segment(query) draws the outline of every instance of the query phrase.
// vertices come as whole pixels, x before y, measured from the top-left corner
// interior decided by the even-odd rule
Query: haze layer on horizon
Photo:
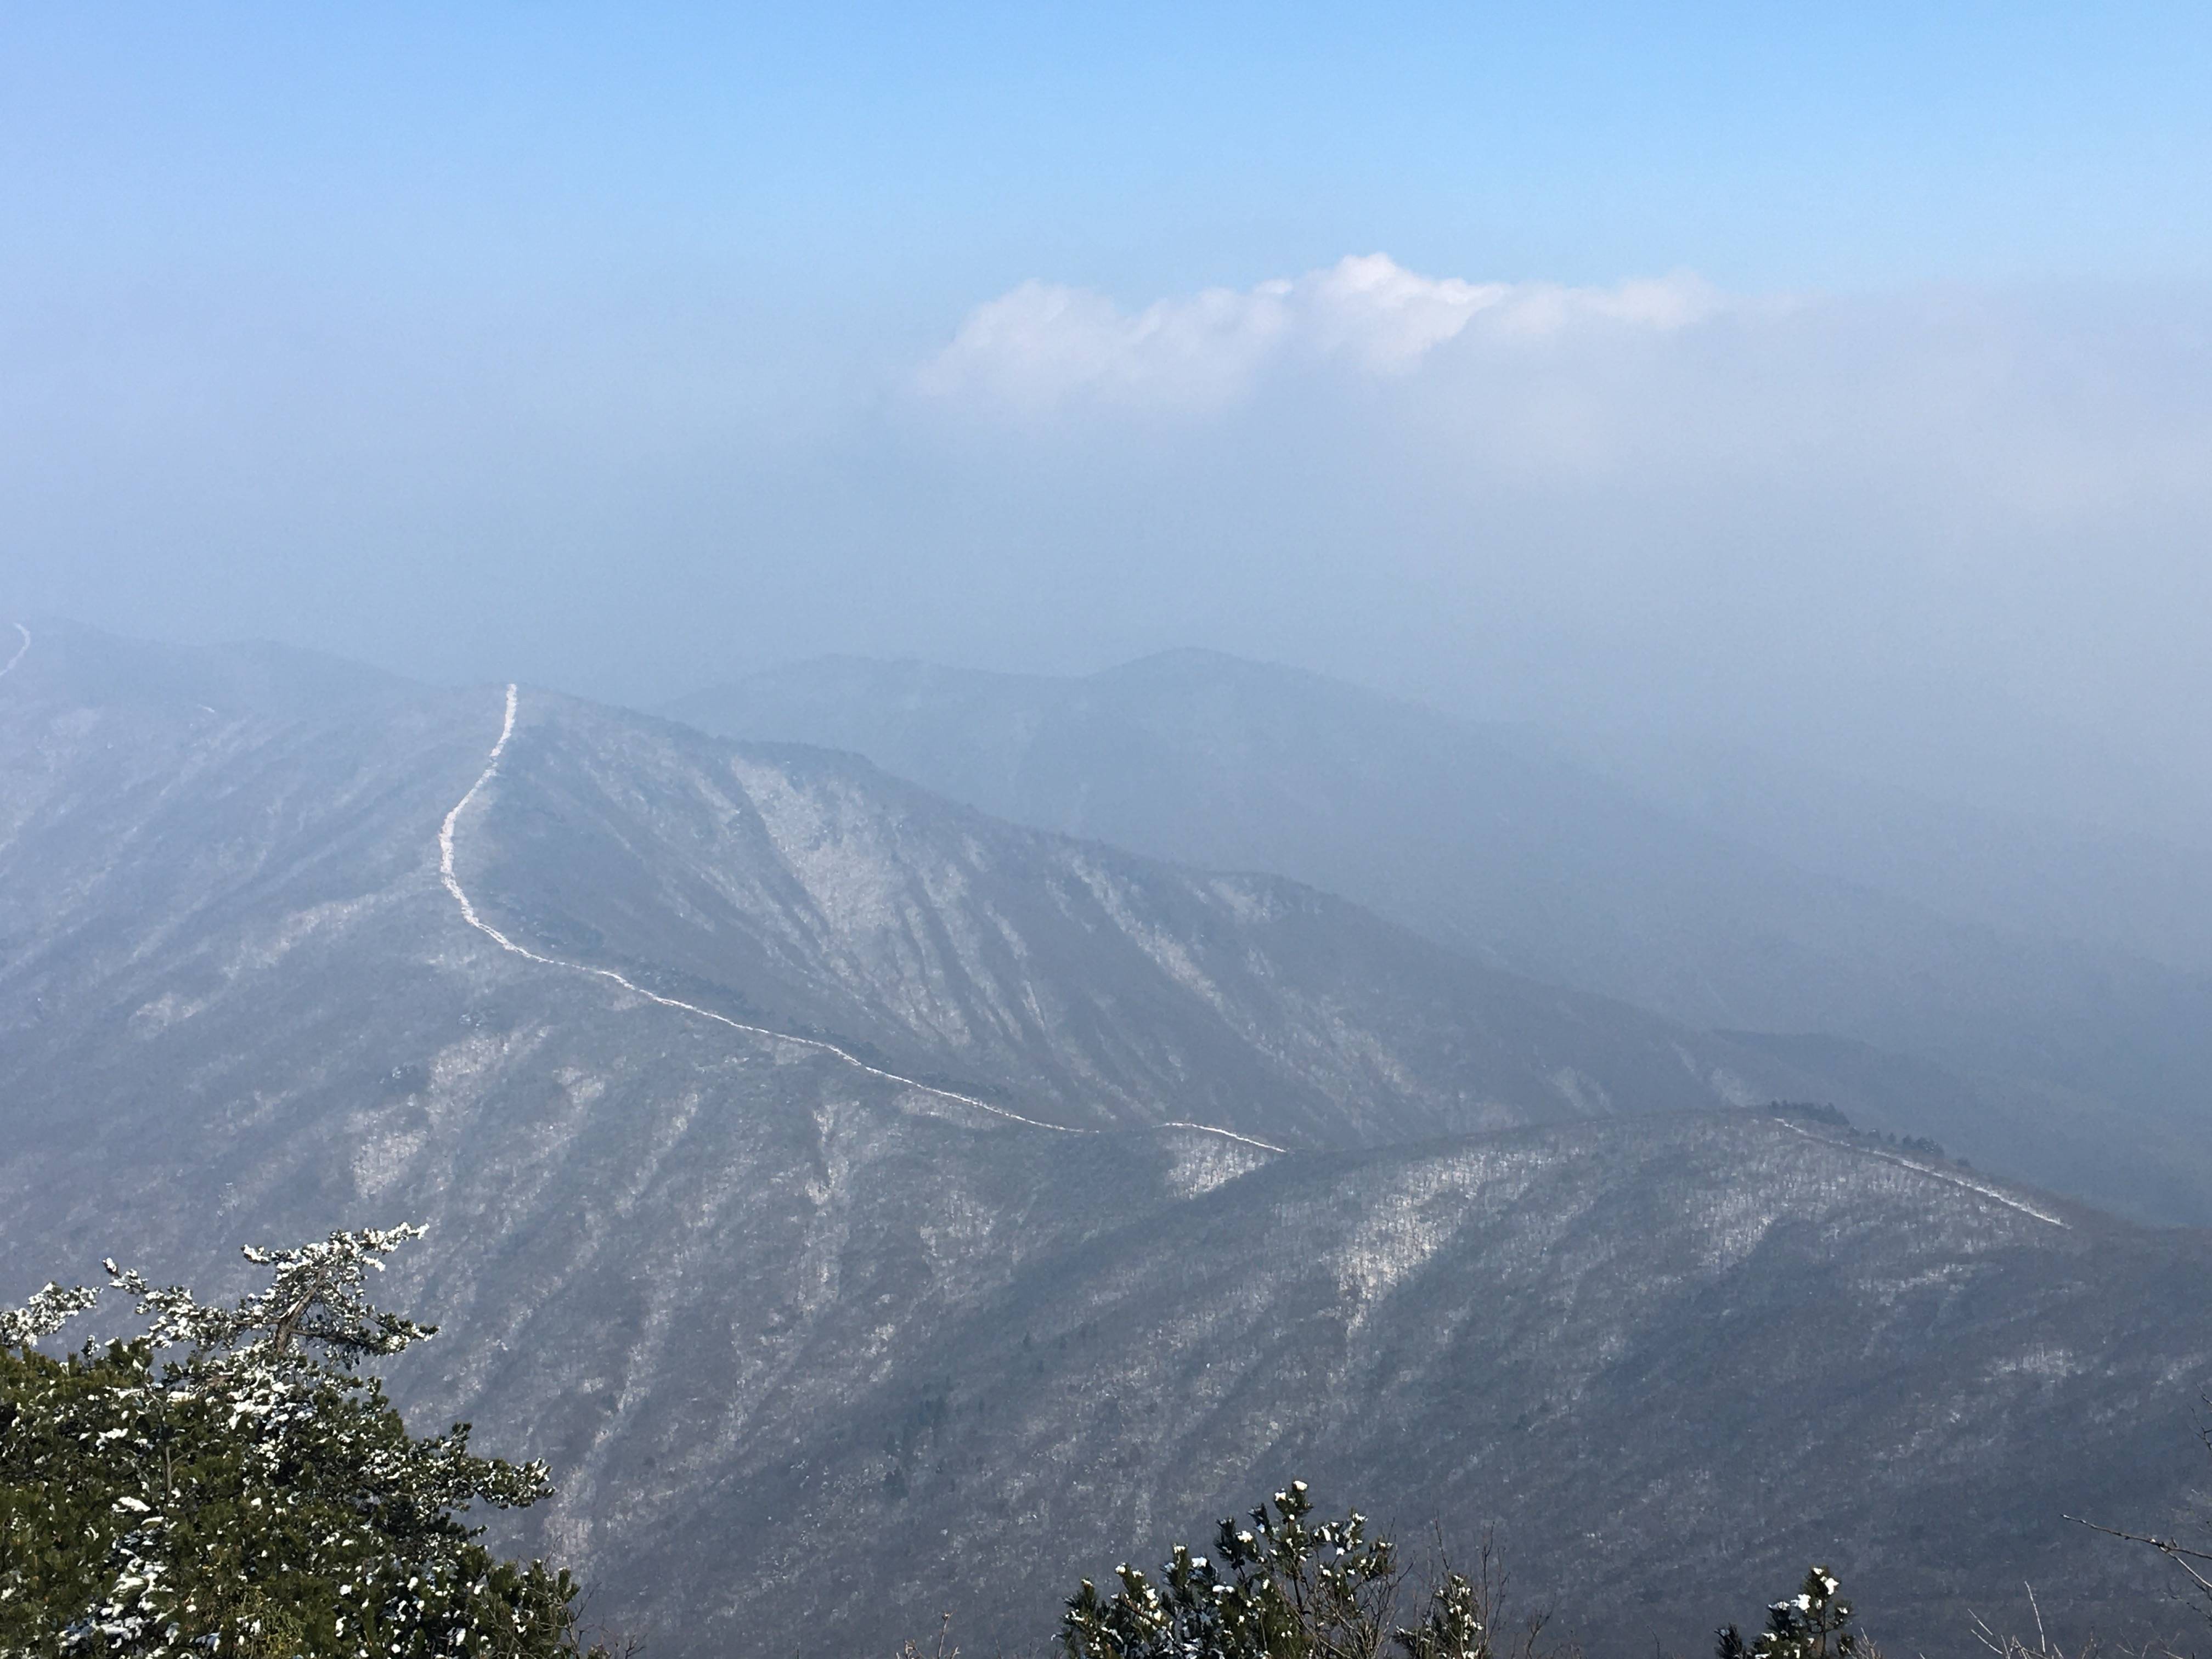
[[[807,14],[531,9],[21,13],[0,54],[0,605],[167,638],[276,637],[441,680],[511,676],[644,702],[771,661],[841,650],[1056,672],[1194,644],[1333,672],[1480,716],[1767,750],[2031,806],[2100,787],[2095,757],[2154,781],[2120,818],[2169,834],[2212,804],[2212,118],[2192,82],[2212,43],[2201,8],[1863,9],[1825,19],[1751,9],[1574,9],[1532,21],[1469,8],[1170,9],[812,9]]]

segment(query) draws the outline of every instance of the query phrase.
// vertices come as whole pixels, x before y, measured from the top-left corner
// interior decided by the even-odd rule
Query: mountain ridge
[[[1889,1628],[1940,1638],[1993,1585],[2033,1576],[2061,1628],[2129,1632],[2152,1582],[2133,1560],[2082,1553],[2061,1508],[2166,1522],[2186,1501],[2189,1401],[2212,1365],[2212,1328],[2195,1297],[2212,1244],[1719,1104],[1656,1036],[1734,1057],[1724,1042],[1467,964],[1320,893],[1274,921],[1216,895],[1218,878],[1002,825],[822,751],[744,745],[526,689],[490,779],[505,693],[483,687],[314,715],[84,700],[29,659],[0,689],[0,1291],[13,1294],[114,1255],[221,1295],[237,1283],[236,1247],[408,1218],[431,1229],[383,1296],[448,1331],[389,1380],[416,1423],[472,1420],[483,1450],[550,1459],[559,1493],[546,1507],[495,1520],[501,1547],[556,1550],[600,1589],[602,1613],[676,1654],[890,1647],[955,1606],[970,1649],[1039,1639],[1075,1577],[1153,1553],[1295,1474],[1411,1531],[1438,1517],[1464,1545],[1497,1520],[1521,1582],[1560,1604],[1599,1659],[1682,1639],[1827,1558]],[[1090,883],[1185,951],[1248,1023],[1334,986],[1340,1027],[1371,1041],[1296,1055],[1353,1098],[1279,1089],[1267,1048],[1147,955]],[[1477,1097],[1512,1104],[1519,1125],[1474,1134],[1450,1092],[1472,1060],[1366,1018],[1358,988],[1395,960],[1448,1021],[1467,997],[1512,1037]],[[992,913],[1025,943],[1040,1007],[1079,991],[1161,1010],[1150,1047],[1103,1048],[989,990]],[[1076,1135],[1008,1121],[830,1054],[795,1029],[854,1016],[860,1040],[1062,1109]],[[1286,1152],[1179,1127],[1152,1083],[1172,1053],[1195,1082]],[[1540,1051],[1553,1052],[1700,1109],[1575,1110]],[[651,1000],[672,994],[712,1015],[745,996],[795,1027],[746,1032]],[[527,951],[622,974],[635,986],[516,956],[468,922],[447,873],[488,924]],[[1782,1093],[1814,1074],[1743,1051]],[[1572,1601],[1591,1583],[1631,1585],[1617,1606]],[[1247,986],[1216,962],[1272,963]],[[1589,1046],[1620,1018],[1619,1057]]]
[[[1206,866],[1271,870],[1343,895],[1462,954],[1539,980],[1613,997],[1705,1028],[1850,1038],[1942,1066],[1949,1094],[1984,1104],[1948,1126],[1969,1156],[2154,1220],[2212,1222],[2212,1161],[2196,1131],[2212,1079],[2212,978],[2091,947],[2002,933],[1787,863],[1670,814],[1522,732],[1474,727],[1410,703],[1302,672],[1186,652],[1063,680],[843,659],[770,670],[666,706],[669,714],[729,735],[828,742],[995,814]]]

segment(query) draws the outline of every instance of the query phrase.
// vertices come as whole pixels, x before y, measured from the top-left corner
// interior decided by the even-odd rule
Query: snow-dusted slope
[[[1069,1127],[1197,1121],[1279,1143],[1340,1144],[1624,1111],[1715,1105],[1787,1091],[1801,1075],[1743,1049],[1624,1008],[1476,968],[1328,896],[1271,878],[1195,873],[981,817],[836,754],[713,741],[676,726],[526,691],[510,713],[501,691],[404,695],[369,682],[334,696],[326,668],[238,687],[222,654],[131,664],[117,642],[65,633],[11,678],[0,737],[11,787],[0,823],[0,935],[20,945],[0,967],[0,985],[28,1015],[16,1053],[130,1030],[154,1046],[105,1055],[128,1079],[155,1073],[191,1010],[239,1007],[297,975],[276,965],[310,936],[331,940],[331,973],[359,975],[359,997],[392,994],[371,951],[346,954],[353,929],[382,924],[444,972],[490,952],[532,984],[589,969],[609,1009],[656,994],[720,1015],[738,1047],[768,1032],[810,1040],[980,1103]],[[645,1042],[665,1021],[629,1022]]]
[[[1194,872],[996,822],[893,780],[847,755],[710,740],[686,729],[540,695],[527,696],[497,775],[474,811],[459,861],[488,917],[544,952],[623,971],[642,986],[775,1030],[828,1036],[890,1068],[1073,1127],[1196,1120],[1281,1143],[1341,1144],[1620,1112],[1717,1105],[1770,1097],[1797,1080],[1769,1060],[1636,1011],[1479,968],[1345,903],[1278,878]]]
[[[1202,652],[1179,651],[1078,679],[996,675],[838,658],[762,672],[672,704],[675,716],[726,736],[826,744],[862,753],[894,773],[1005,817],[1199,865],[1270,871],[1343,895],[1455,951],[1540,980],[1616,998],[1700,1027],[1846,1037],[1947,1071],[1914,1125],[1978,1160],[2149,1219],[2212,1224],[2212,1146],[2201,1129],[2212,1102],[2212,978],[2103,947],[1977,924],[1931,908],[1927,880],[1904,896],[1805,870],[1729,831],[1725,812],[1701,824],[1573,761],[1530,732],[1476,726],[1314,675]],[[1819,802],[1826,825],[1796,836],[1804,846],[1850,842],[1856,815],[1880,810],[1844,793]],[[2031,853],[1993,839],[1977,855],[2016,877]]]
[[[1718,1619],[1789,1586],[1813,1559],[1834,1564],[1883,1638],[1917,1652],[1966,1641],[1966,1608],[2007,1607],[2027,1579],[2071,1637],[2163,1618],[2146,1562],[2104,1548],[2063,1514],[2172,1517],[2202,1468],[2190,1431],[2194,1384],[2212,1370],[2212,1322],[2188,1291],[2208,1262],[2203,1242],[2051,1225],[2006,1204],[1751,1114],[1524,1131],[1443,1146],[1277,1159],[1182,1201],[1119,1186],[1114,1207],[1012,1261],[979,1238],[963,1250],[902,1189],[901,1172],[860,1173],[863,1210],[928,1243],[906,1271],[933,1291],[966,1278],[971,1251],[1006,1270],[916,1327],[884,1328],[878,1367],[836,1372],[835,1407],[784,1418],[791,1437],[755,1440],[696,1504],[643,1522],[616,1559],[673,1568],[700,1591],[672,1621],[736,1649],[858,1651],[895,1634],[953,1608],[976,1649],[1038,1632],[1076,1577],[1146,1560],[1293,1474],[1413,1534],[1438,1518],[1462,1554],[1493,1521],[1522,1592],[1559,1605],[1571,1632],[1605,1655],[1689,1650]],[[1094,1196],[1100,1174],[1058,1165],[1059,1192]]]
[[[1587,1633],[1609,1651],[1684,1642],[1792,1577],[1808,1551],[1838,1559],[1888,1630],[1946,1640],[1960,1598],[2031,1575],[2102,1615],[2128,1586],[2054,1520],[2062,1504],[2162,1516],[2188,1476],[2187,1405],[2212,1363],[2212,1334],[2190,1299],[2205,1252],[1942,1169],[1919,1170],[1722,1105],[1723,1089],[1803,1092],[1804,1080],[1711,1037],[1474,968],[1325,896],[1273,880],[1206,876],[998,823],[821,752],[742,746],[522,690],[509,731],[501,690],[424,694],[317,664],[148,653],[41,626],[0,698],[0,1296],[123,1255],[219,1289],[235,1243],[408,1218],[433,1231],[389,1292],[448,1332],[392,1380],[424,1422],[472,1417],[486,1449],[547,1455],[562,1493],[522,1532],[574,1554],[602,1586],[602,1614],[647,1626],[659,1653],[870,1651],[957,1607],[973,1652],[1048,1626],[1057,1592],[1297,1472],[1408,1527],[1502,1518],[1524,1584],[1579,1599],[1593,1581],[1644,1587]]]

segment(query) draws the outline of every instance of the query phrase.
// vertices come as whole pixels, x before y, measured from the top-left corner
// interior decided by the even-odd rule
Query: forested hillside
[[[238,1279],[229,1245],[408,1219],[430,1227],[395,1299],[453,1332],[394,1384],[409,1412],[547,1456],[558,1494],[494,1536],[575,1564],[614,1615],[670,1653],[878,1649],[959,1607],[971,1650],[1047,1629],[1071,1580],[1300,1472],[1414,1530],[1435,1516],[1462,1540],[1494,1520],[1526,1589],[1575,1613],[1596,1651],[1640,1651],[1834,1555],[1887,1628],[1945,1641],[1990,1587],[2032,1577],[2063,1619],[2118,1632],[2145,1603],[2142,1563],[2084,1547],[2062,1509],[2165,1521],[2195,1480],[2187,1425],[2212,1338],[2191,1296],[2207,1264],[2195,1235],[2158,1235],[1760,1100],[1826,1097],[1818,1073],[1644,1013],[1466,963],[1343,902],[1276,878],[1206,874],[998,823],[822,751],[739,744],[532,691],[428,692],[278,658],[158,658],[60,632],[0,688],[0,746],[14,789],[0,849],[1,1289],[13,1297],[114,1255],[167,1261],[214,1292]],[[1634,1593],[1577,1601],[1593,1578]]]

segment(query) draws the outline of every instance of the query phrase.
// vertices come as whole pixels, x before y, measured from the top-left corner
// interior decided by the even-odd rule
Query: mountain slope
[[[1835,1558],[1888,1634],[1949,1640],[1963,1608],[2023,1576],[2110,1636],[2127,1634],[2142,1581],[2054,1520],[2062,1504],[2165,1524],[2189,1486],[2188,1407],[2212,1363],[2200,1238],[2142,1234],[2045,1199],[1746,1111],[1634,1111],[1698,1085],[1655,1018],[1625,1018],[1617,1061],[1597,1040],[1611,1005],[1536,992],[1526,1034],[1504,977],[1468,969],[1345,907],[1268,882],[1236,884],[989,823],[833,757],[720,744],[653,722],[527,693],[496,771],[484,771],[503,708],[496,691],[189,703],[85,686],[58,642],[0,684],[0,775],[11,781],[0,874],[0,1296],[116,1254],[218,1291],[235,1277],[234,1245],[405,1218],[432,1226],[385,1295],[448,1331],[392,1379],[417,1424],[472,1419],[485,1450],[547,1455],[562,1494],[503,1534],[572,1554],[602,1589],[599,1607],[672,1654],[878,1650],[957,1607],[972,1650],[1039,1633],[1073,1577],[1147,1553],[1295,1473],[1413,1531],[1437,1515],[1462,1542],[1495,1516],[1526,1588],[1581,1609],[1601,1655],[1680,1644],[1793,1578],[1808,1552]],[[1045,1013],[1106,996],[1162,1024],[1150,1048],[1091,1041],[1080,1020],[1024,1013],[992,940],[1022,939]],[[1252,1036],[1329,999],[1361,1042],[1291,1052]],[[1654,1077],[1594,1115],[1546,1082],[1554,1063]],[[1465,1111],[1462,1097],[1511,1105],[1528,1127],[1391,1145]],[[1358,981],[1446,977],[1399,1025]],[[1120,915],[1177,944],[1216,996],[1169,972]],[[1210,1128],[1172,1126],[1192,1097],[1238,1115]],[[440,830],[451,817],[453,873],[481,927],[441,881]],[[1455,1050],[1437,1038],[1459,1009],[1489,1021]],[[1171,1054],[1193,1093],[1156,1097]],[[1590,1602],[1591,1583],[1633,1584],[1638,1599]],[[1724,1043],[1696,1054],[1774,1065]]]
[[[1263,1137],[1334,1143],[1771,1096],[1799,1081],[1792,1067],[1628,1009],[1474,968],[1346,904],[1279,880],[1200,875],[987,820],[834,754],[734,746],[664,724],[534,693],[524,697],[512,741],[459,826],[456,866],[489,915],[546,955],[638,975],[640,983],[791,1036],[831,1035],[841,1047],[1079,1128],[1208,1115]],[[119,1023],[152,1031],[232,991],[241,970],[207,941],[230,934],[271,940],[237,949],[271,954],[354,912],[398,907],[424,929],[450,930],[459,914],[435,879],[437,808],[459,799],[501,727],[497,695],[433,694],[286,719],[198,703],[198,680],[166,701],[84,699],[63,648],[18,673],[6,739],[14,830],[0,849],[0,936],[17,943],[0,980],[24,1007],[70,1010],[55,1030],[93,1042]],[[15,1047],[36,1053],[40,1015]]]
[[[832,659],[758,674],[671,705],[673,716],[727,735],[837,744],[989,812],[1205,866],[1271,870],[1350,897],[1458,951],[1534,978],[1612,996],[1697,1025],[1783,1034],[1823,1032],[1922,1057],[1953,1073],[1948,1091],[1986,1101],[1989,1114],[1950,1126],[1962,1152],[2021,1174],[2158,1220],[2212,1223],[2212,1154],[2199,1131],[2212,1087],[2212,980],[2104,950],[2004,933],[1802,869],[1664,811],[1521,733],[1476,726],[1314,676],[1188,651],[1073,680],[976,674],[915,665]]]
[[[1275,1140],[1384,1140],[1620,1110],[1686,1108],[1767,1097],[1797,1079],[1784,1066],[1631,1009],[1476,967],[1341,902],[1278,878],[1200,874],[998,823],[901,783],[847,756],[792,748],[732,747],[690,732],[543,696],[525,698],[517,732],[470,836],[466,866],[488,908],[553,952],[636,972],[641,983],[792,1033],[823,1031],[907,1074],[948,1078],[1078,1127],[1196,1116]]]
[[[918,1628],[938,1606],[959,1609],[967,1639],[984,1644],[1041,1630],[1074,1577],[1145,1559],[1293,1473],[1412,1533],[1441,1516],[1462,1552],[1494,1520],[1524,1588],[1562,1605],[1574,1633],[1606,1654],[1679,1647],[1816,1558],[1842,1571],[1884,1636],[1911,1647],[1964,1639],[1964,1605],[1988,1606],[2027,1576],[2071,1632],[2137,1626],[2148,1605],[2130,1558],[2103,1554],[2061,1514],[2166,1514],[2196,1471],[2175,1373],[2200,1374],[2212,1334],[2188,1298],[2202,1244],[2079,1236],[1906,1170],[1741,1118],[1627,1121],[1365,1155],[1332,1165],[1294,1157],[1028,1258],[1004,1283],[910,1339],[916,1346],[860,1396],[749,1455],[692,1507],[644,1528],[640,1559],[684,1563],[714,1591],[689,1613],[743,1643],[761,1629],[818,1632],[806,1651],[834,1652],[846,1632],[894,1633],[885,1599]],[[773,1553],[733,1561],[712,1541],[733,1532],[773,1536]],[[1034,1588],[1018,1606],[992,1605],[1014,1562]],[[817,1567],[865,1561],[857,1577]]]

